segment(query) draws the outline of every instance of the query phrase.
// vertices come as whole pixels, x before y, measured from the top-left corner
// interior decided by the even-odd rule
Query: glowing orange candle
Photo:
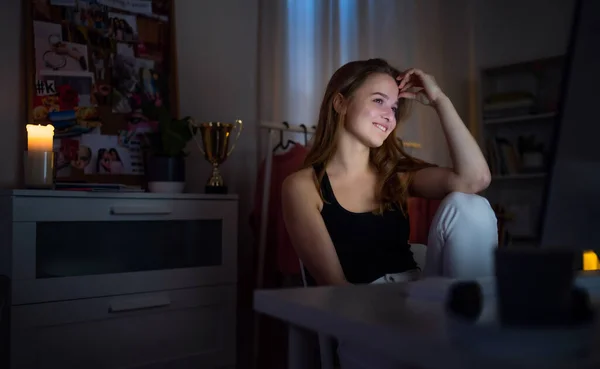
[[[26,126],[28,137],[28,151],[44,151],[48,152],[53,151],[53,145],[54,127],[51,125],[35,125],[29,124]]]

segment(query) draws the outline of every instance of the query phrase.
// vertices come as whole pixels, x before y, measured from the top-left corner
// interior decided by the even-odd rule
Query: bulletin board
[[[138,186],[145,186],[142,146],[143,133],[157,130],[158,125],[154,118],[145,116],[146,106],[151,105],[166,107],[174,117],[178,115],[177,79],[173,0],[25,0],[25,20],[27,88],[27,124],[51,124],[55,127],[54,148],[57,158],[56,182],[113,183]]]

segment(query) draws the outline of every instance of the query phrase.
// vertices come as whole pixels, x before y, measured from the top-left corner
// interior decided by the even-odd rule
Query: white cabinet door
[[[11,369],[36,369],[77,368],[94,369],[131,368],[173,361],[201,362],[203,368],[235,365],[236,323],[235,287],[211,287],[89,299],[22,306],[13,306],[12,317]]]

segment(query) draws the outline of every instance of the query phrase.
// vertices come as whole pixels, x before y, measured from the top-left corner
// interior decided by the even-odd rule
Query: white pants
[[[425,265],[420,265],[422,272],[411,271],[402,273],[383,276],[372,283],[389,283],[404,282],[432,276],[441,276],[453,278],[473,278],[491,276],[494,272],[494,250],[498,244],[497,219],[488,201],[481,196],[454,192],[445,197],[437,211],[429,230]],[[356,347],[350,343],[340,342],[338,349],[341,369],[397,369],[414,368],[394,361],[390,361],[373,352],[362,347]]]

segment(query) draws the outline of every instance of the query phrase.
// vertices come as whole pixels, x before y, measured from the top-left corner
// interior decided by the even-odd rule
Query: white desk
[[[409,284],[392,284],[255,291],[254,306],[257,311],[290,323],[290,359],[290,367],[308,369],[309,361],[299,359],[311,357],[311,348],[306,345],[306,330],[316,331],[370,349],[399,362],[425,369],[507,368],[588,368],[589,358],[585,360],[573,352],[581,352],[581,342],[593,345],[596,330],[590,329],[562,331],[521,331],[500,329],[485,323],[485,317],[479,325],[461,323],[447,315],[444,310],[442,294],[447,289],[448,281],[439,280],[426,287],[417,289]],[[519,354],[527,358],[518,360],[518,366],[506,359]],[[492,304],[488,304],[484,315],[493,315]],[[486,349],[493,357],[485,355]]]

